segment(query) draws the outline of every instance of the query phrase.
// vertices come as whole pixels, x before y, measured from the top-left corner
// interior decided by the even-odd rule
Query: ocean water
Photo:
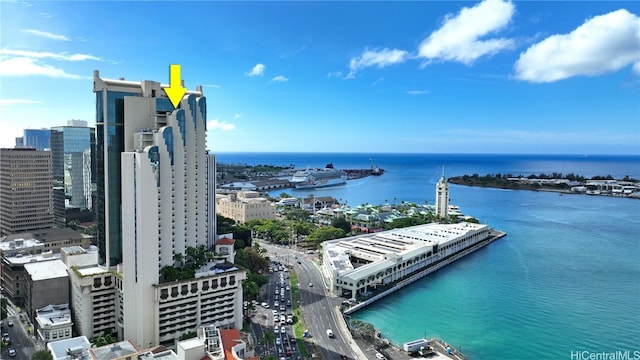
[[[450,186],[451,203],[460,206],[462,212],[507,233],[506,237],[409,286],[355,314],[354,318],[372,323],[387,338],[398,344],[425,336],[439,336],[473,359],[571,359],[572,352],[583,351],[594,353],[625,351],[640,351],[640,200],[537,192]],[[350,181],[344,186],[306,191],[284,190],[291,195],[330,195],[354,205],[365,203],[378,204],[404,201],[434,203],[435,184],[444,171],[446,176],[497,173],[518,175],[558,172],[589,176],[600,175],[640,177],[640,156],[602,156],[414,154],[218,154],[218,162],[307,166],[322,166],[331,161],[336,168],[369,168],[371,159],[386,171],[385,175]]]

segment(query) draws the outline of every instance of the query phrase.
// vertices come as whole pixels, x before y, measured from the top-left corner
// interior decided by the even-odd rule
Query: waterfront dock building
[[[363,235],[323,243],[323,272],[328,280],[333,295],[353,298],[383,286],[393,284],[473,246],[491,237],[491,229],[486,225],[463,222],[455,224],[441,224],[433,223]]]

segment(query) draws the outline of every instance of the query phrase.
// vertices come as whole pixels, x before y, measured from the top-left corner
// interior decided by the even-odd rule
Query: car
[[[274,301],[274,306],[275,308],[279,307],[279,301],[275,300],[277,301]]]
[[[289,306],[291,305],[291,300],[289,299],[286,300],[286,305]]]
[[[334,334],[332,330],[333,329],[328,329],[327,328],[326,333],[329,338],[334,338]]]
[[[376,352],[375,357],[379,360],[386,360],[386,358],[383,354]]]
[[[291,356],[292,354],[291,348],[287,347],[286,350],[286,354],[287,356]]]
[[[269,308],[269,304],[265,302],[263,302],[262,301],[261,306],[265,308]]]
[[[285,334],[286,333],[286,329],[283,325],[280,329],[280,333],[283,334]]]
[[[309,287],[313,287],[313,283],[309,283],[308,285]]]
[[[276,339],[276,345],[281,345],[281,339],[282,338],[278,337]]]
[[[279,327],[280,326],[276,325],[274,327],[274,333],[276,333],[280,332]]]
[[[285,289],[286,291],[290,291],[290,289],[291,289],[289,285],[286,285]]]
[[[286,311],[286,307],[283,305],[281,305],[279,309],[281,310],[279,311],[284,311],[282,312]]]
[[[9,327],[13,327],[14,325],[13,321],[12,320],[8,320],[7,324]]]
[[[15,357],[17,352],[16,352],[15,348],[9,348],[8,351],[9,356],[11,357]]]

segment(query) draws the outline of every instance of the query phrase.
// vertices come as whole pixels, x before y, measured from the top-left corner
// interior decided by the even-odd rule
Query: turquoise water
[[[465,213],[508,233],[506,237],[355,314],[354,318],[372,323],[386,337],[398,344],[425,336],[439,336],[473,359],[571,359],[571,351],[609,352],[640,349],[640,200],[537,192],[500,190],[451,186],[451,201]],[[531,173],[570,172],[586,176],[610,174],[617,178],[627,175],[640,179],[640,157],[636,156],[474,155],[449,154],[429,155],[376,154],[374,161],[388,172],[381,176],[351,181],[345,186],[310,191],[316,195],[330,195],[354,205],[367,202],[374,204],[405,201],[433,203],[436,182],[444,165],[447,176],[468,174],[507,173],[527,175]],[[220,154],[217,161],[256,164],[294,164],[301,167],[318,166],[330,161],[338,168],[369,167],[369,156],[364,154]],[[299,196],[311,193],[287,190],[292,195]]]
[[[437,335],[455,346],[461,346],[464,353],[475,359],[551,359],[570,358],[571,351],[593,351],[640,350],[640,201],[636,200],[580,196],[560,196],[550,193],[503,191],[455,187],[450,191],[460,194],[458,204],[467,212],[485,219],[491,226],[508,232],[508,236],[401,291],[380,301],[356,314],[354,318],[373,323],[384,335],[398,344],[424,336]]]

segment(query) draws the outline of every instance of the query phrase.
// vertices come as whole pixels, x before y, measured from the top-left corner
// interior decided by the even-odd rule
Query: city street
[[[350,337],[343,335],[343,326],[338,325],[343,321],[336,317],[335,307],[339,306],[343,299],[327,297],[325,282],[317,263],[317,254],[310,254],[285,247],[276,246],[263,242],[259,244],[268,250],[271,260],[291,265],[297,276],[300,295],[300,303],[305,323],[308,328],[313,347],[308,350],[321,352],[324,359],[341,359],[342,354],[351,359],[357,358],[352,351],[349,341]],[[330,329],[334,336],[330,338],[326,331]],[[273,286],[271,282],[267,287]],[[272,292],[267,290],[267,294]]]
[[[0,354],[0,358],[4,359],[27,360],[31,359],[31,356],[39,349],[35,344],[31,335],[28,334],[27,329],[27,325],[16,312],[15,308],[9,304],[8,309],[8,317],[2,320],[2,335],[7,334],[11,340],[11,344]],[[9,349],[15,349],[16,353],[14,357],[9,356]],[[8,326],[11,322],[14,326]]]

